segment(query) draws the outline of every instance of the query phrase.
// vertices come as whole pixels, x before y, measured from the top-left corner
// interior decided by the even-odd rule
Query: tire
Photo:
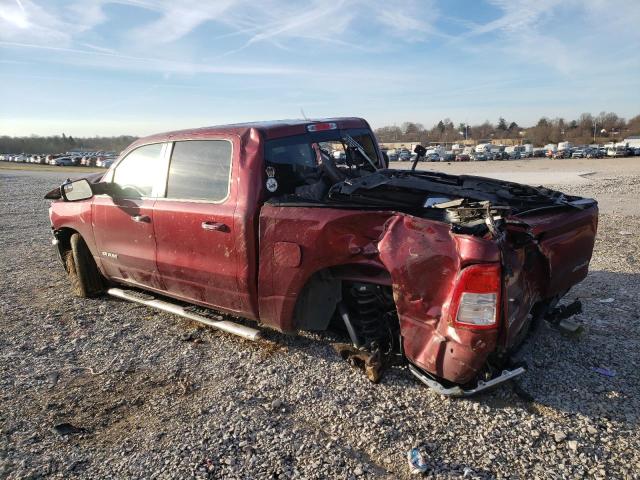
[[[104,278],[99,271],[93,258],[86,244],[80,235],[76,233],[71,236],[70,241],[71,249],[65,255],[65,264],[74,294],[79,297],[84,298],[96,297],[104,293],[106,283]]]

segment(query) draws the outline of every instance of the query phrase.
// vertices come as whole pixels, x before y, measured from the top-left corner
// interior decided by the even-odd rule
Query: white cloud
[[[235,65],[228,62],[217,65],[213,64],[181,61],[175,61],[154,57],[147,57],[119,54],[103,49],[85,50],[77,48],[58,47],[16,42],[8,42],[0,41],[0,47],[8,47],[57,52],[59,62],[75,65],[131,70],[156,71],[162,73],[178,73],[191,75],[201,73],[247,76],[257,76],[261,75],[274,76],[304,74],[306,70],[290,67],[253,64],[249,66],[243,65]]]
[[[326,0],[309,0],[303,3],[295,0],[219,0],[213,1],[191,0],[72,0],[66,5],[56,9],[45,5],[43,0],[18,0],[0,8],[0,39],[10,43],[15,47],[25,44],[42,46],[50,49],[66,48],[63,62],[68,62],[75,55],[74,63],[103,65],[91,59],[91,54],[111,55],[108,60],[100,60],[109,68],[158,70],[162,64],[166,66],[164,73],[206,73],[209,69],[201,64],[159,60],[175,46],[177,50],[189,57],[190,46],[188,41],[178,43],[202,25],[221,26],[228,32],[218,37],[223,43],[212,37],[210,59],[214,60],[233,54],[265,42],[281,49],[300,53],[301,42],[316,42],[310,48],[315,51],[324,46],[337,46],[342,54],[349,51],[367,53],[378,52],[389,46],[396,49],[399,42],[421,41],[438,32],[434,26],[438,13],[432,0],[335,0],[329,4]],[[104,45],[92,33],[93,29],[109,20],[106,8],[111,3],[148,10],[156,16],[154,20],[140,22],[127,30],[113,30],[114,44]],[[113,45],[127,45],[118,52]],[[292,70],[268,67],[269,71]],[[227,49],[215,49],[218,43]],[[229,48],[236,38],[236,47]],[[372,36],[370,30],[379,34]],[[157,49],[166,46],[171,48]]]
[[[435,27],[435,25],[439,18],[440,13],[434,2],[430,0],[416,1],[388,0],[376,1],[367,3],[367,8],[371,8],[374,13],[374,18],[379,24],[396,37],[408,40],[423,40],[432,34],[441,35]]]
[[[170,43],[183,37],[205,22],[217,19],[224,18],[230,8],[239,6],[244,1],[232,0],[218,0],[211,2],[196,0],[179,1],[159,1],[151,9],[156,10],[161,14],[160,18],[146,25],[140,26],[130,33],[130,37],[135,41],[144,45],[154,45]]]
[[[637,26],[640,18],[640,2],[616,0],[487,0],[501,12],[498,18],[483,24],[474,24],[455,42],[461,45],[472,44],[494,54],[506,54],[517,61],[550,67],[552,71],[567,75],[581,72],[598,63],[608,63],[607,48],[624,48],[625,43],[630,42],[638,49],[639,30]]]
[[[65,45],[70,44],[71,36],[65,27],[65,23],[54,13],[30,0],[17,0],[13,2],[6,2],[0,6],[0,40],[23,40],[27,38],[38,43],[51,43]]]

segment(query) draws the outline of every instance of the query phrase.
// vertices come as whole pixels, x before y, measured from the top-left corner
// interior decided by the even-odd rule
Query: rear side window
[[[232,149],[231,142],[224,140],[206,140],[204,141],[187,141],[175,142],[171,157],[167,187],[167,198],[218,201],[222,201],[227,197],[229,189]]]
[[[147,197],[152,195],[153,188],[164,174],[163,165],[160,158],[163,147],[162,143],[142,146],[130,152],[118,165],[115,170],[113,178],[113,182],[119,185],[123,190],[123,196],[127,198]]]

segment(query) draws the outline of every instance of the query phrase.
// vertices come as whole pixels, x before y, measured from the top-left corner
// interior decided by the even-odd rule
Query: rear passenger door
[[[175,141],[172,145],[165,197],[157,198],[154,209],[154,224],[157,249],[157,265],[167,292],[172,296],[232,311],[239,311],[241,307],[237,278],[237,259],[235,246],[234,215],[236,204],[235,192],[231,189],[232,160],[234,153],[232,141],[225,139]]]

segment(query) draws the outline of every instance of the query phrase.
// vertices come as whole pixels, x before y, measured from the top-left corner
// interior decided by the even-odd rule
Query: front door
[[[105,274],[111,278],[162,290],[162,286],[156,263],[156,248],[153,210],[157,188],[166,174],[166,163],[164,159],[165,144],[157,143],[139,147],[131,151],[118,164],[106,180],[117,185],[117,191],[111,196],[98,194],[93,200],[93,230],[102,268]]]
[[[229,139],[214,140],[188,140],[174,142],[171,154],[165,198],[159,198],[154,205],[154,224],[157,247],[157,264],[167,292],[173,296],[238,313],[242,308],[237,278],[237,254],[235,244],[237,233],[234,224],[234,214],[236,207],[235,191],[231,191],[231,177],[233,145]]]

